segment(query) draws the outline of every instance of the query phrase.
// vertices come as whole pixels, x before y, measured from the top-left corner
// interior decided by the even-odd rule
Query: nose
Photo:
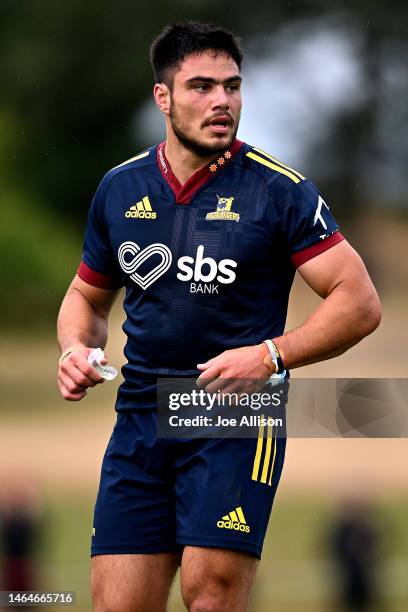
[[[224,86],[220,84],[215,89],[214,94],[213,105],[213,109],[221,108],[225,110],[229,110],[229,100],[226,92]]]

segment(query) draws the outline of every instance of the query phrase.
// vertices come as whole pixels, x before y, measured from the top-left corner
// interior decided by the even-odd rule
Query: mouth
[[[212,132],[222,134],[227,133],[232,125],[232,121],[230,117],[226,115],[218,116],[210,120],[206,123],[206,127],[208,127]]]

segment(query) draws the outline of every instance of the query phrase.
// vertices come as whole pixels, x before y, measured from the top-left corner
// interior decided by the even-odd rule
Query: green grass
[[[77,610],[90,610],[89,585],[89,547],[91,539],[93,504],[93,499],[74,495],[67,497],[57,497],[48,500],[44,518],[44,545],[41,554],[41,563],[43,567],[43,588],[49,590],[74,590],[77,594]]]
[[[328,612],[331,592],[328,552],[324,548],[324,535],[330,522],[331,505],[327,500],[298,495],[278,498],[274,509],[264,548],[264,552],[253,594],[252,612],[268,612],[273,609],[282,612]],[[77,591],[77,612],[90,610],[88,578],[89,572],[89,548],[94,498],[72,494],[48,499],[46,517],[45,546],[42,556],[44,588]],[[378,502],[376,513],[378,524],[383,533],[384,548],[382,561],[386,601],[391,612],[405,612],[408,605],[408,589],[406,583],[408,572],[408,524],[406,520],[408,508],[408,498],[394,497]],[[179,593],[178,578],[173,590],[169,612],[179,612],[184,610]]]

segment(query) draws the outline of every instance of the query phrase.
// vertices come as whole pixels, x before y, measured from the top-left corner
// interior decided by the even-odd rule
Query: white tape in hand
[[[98,372],[103,379],[108,380],[112,380],[117,377],[118,372],[115,367],[105,365],[101,365],[100,361],[104,358],[104,354],[103,349],[97,348],[92,350],[88,357],[89,364],[93,366]]]

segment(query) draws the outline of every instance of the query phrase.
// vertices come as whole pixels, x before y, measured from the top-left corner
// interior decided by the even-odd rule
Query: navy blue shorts
[[[118,412],[117,420],[103,460],[100,485],[95,508],[91,555],[131,553],[153,553],[179,551],[186,545],[226,548],[246,552],[260,558],[271,509],[283,467],[286,442],[285,438],[277,437],[272,427],[259,428],[259,438],[233,439],[159,439],[156,434],[156,412]]]

